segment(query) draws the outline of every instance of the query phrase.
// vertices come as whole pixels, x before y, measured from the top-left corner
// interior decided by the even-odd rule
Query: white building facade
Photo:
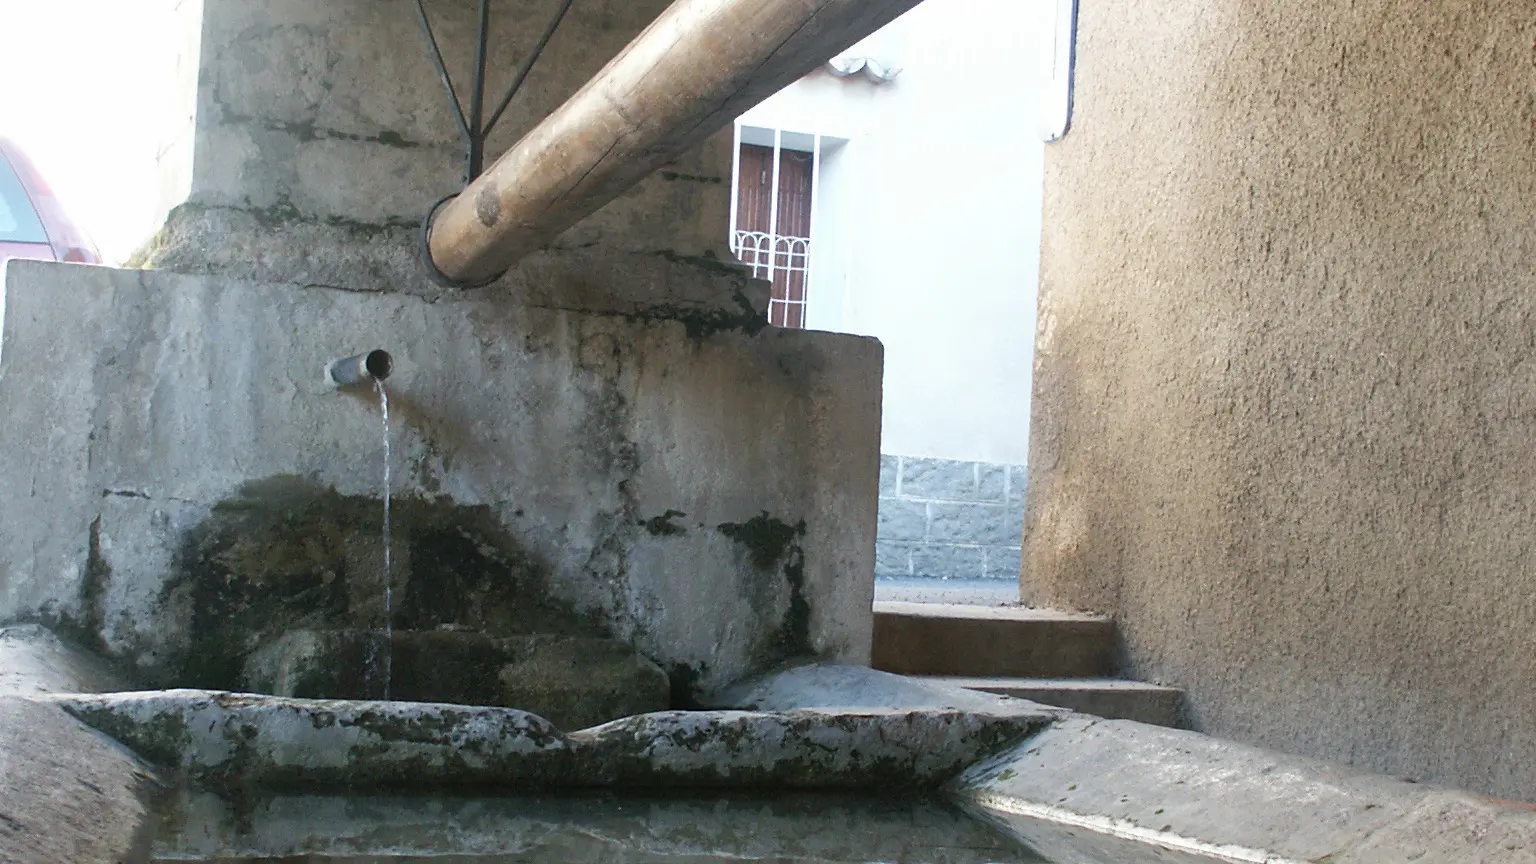
[[[878,576],[1014,579],[1018,576],[1038,284],[1042,181],[1041,95],[1049,63],[1052,0],[927,0],[908,14],[739,118],[732,249],[775,283],[773,323],[875,336],[886,346]]]

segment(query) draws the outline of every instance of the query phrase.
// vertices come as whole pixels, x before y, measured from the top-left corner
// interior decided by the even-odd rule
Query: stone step
[[[886,601],[874,603],[872,662],[874,669],[907,675],[1042,678],[1087,678],[1107,676],[1113,673],[1114,625],[1110,617],[1018,607],[995,607]]]
[[[977,691],[1018,698],[1111,719],[1123,719],[1172,728],[1182,728],[1181,709],[1182,689],[1121,679],[1103,678],[1076,678],[1072,679],[928,676],[924,679]]]

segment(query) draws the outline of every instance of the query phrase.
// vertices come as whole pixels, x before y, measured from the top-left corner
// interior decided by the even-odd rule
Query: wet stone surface
[[[36,696],[117,740],[171,775],[240,795],[262,790],[653,788],[912,790],[937,787],[970,765],[1027,737],[1049,723],[1049,714],[991,715],[953,709],[755,712],[735,711],[670,711],[634,716],[566,735],[542,717],[514,709],[418,703],[306,700],[201,691],[163,691],[98,695]]]
[[[366,496],[346,496],[297,478],[278,477],[247,485],[240,496],[217,504],[208,519],[187,535],[177,560],[179,571],[166,587],[164,609],[190,609],[190,626],[184,643],[168,659],[175,685],[219,689],[243,689],[246,661],[260,648],[294,630],[384,627],[383,508],[379,500]],[[402,496],[393,502],[392,626],[399,630],[467,629],[496,636],[535,633],[602,635],[599,627],[549,595],[547,573],[507,533],[489,507],[457,505],[447,501]]]
[[[421,859],[488,862],[673,861],[946,862],[1034,862],[1042,860],[988,827],[935,800],[786,795],[767,797],[576,797],[494,798],[293,796],[268,798],[236,805],[209,794],[189,794],[168,803],[152,848],[155,861],[295,861],[366,862]]]
[[[0,695],[31,695],[55,692],[72,692],[81,693],[110,692],[131,689],[130,683],[118,669],[87,651],[64,640],[40,625],[25,624],[0,628]]]
[[[380,631],[301,631],[290,632],[254,653],[246,663],[245,682],[252,692],[311,699],[377,699],[385,695],[384,670],[389,670],[391,698],[398,700],[517,708],[543,716],[563,729],[579,729],[627,716],[668,708],[669,682],[664,670],[617,640],[542,634],[498,638],[470,632],[395,632],[389,637]]]

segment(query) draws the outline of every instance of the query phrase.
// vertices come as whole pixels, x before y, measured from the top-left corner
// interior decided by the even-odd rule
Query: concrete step
[[[931,680],[972,690],[1018,698],[1112,719],[1123,719],[1172,728],[1182,728],[1181,711],[1182,691],[1177,688],[1120,679],[1104,678],[1075,678],[1069,679],[928,676],[923,680]]]
[[[1108,676],[1113,672],[1114,624],[1108,617],[1037,609],[901,602],[875,602],[872,665],[879,670],[907,675],[1039,678],[1086,678]]]

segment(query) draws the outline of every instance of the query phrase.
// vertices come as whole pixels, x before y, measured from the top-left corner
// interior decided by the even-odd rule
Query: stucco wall
[[[742,123],[848,139],[824,158],[815,227],[809,327],[877,336],[887,349],[882,450],[888,454],[1016,464],[1025,462],[1029,416],[1031,349],[1038,268],[1043,146],[1036,134],[1039,45],[1050,4],[1039,0],[927,0],[844,55],[868,58],[903,71],[893,82],[877,86],[858,75],[841,80],[825,72],[814,72],[743,116]]]
[[[1082,4],[1074,129],[1046,154],[1046,207],[1023,589],[1034,602],[1115,613],[1133,674],[1186,687],[1194,725],[1215,734],[1507,796],[1536,800],[1536,580],[1536,410],[1532,212],[1536,210],[1536,117],[1532,94],[1536,7],[1521,3],[1138,0]]]

